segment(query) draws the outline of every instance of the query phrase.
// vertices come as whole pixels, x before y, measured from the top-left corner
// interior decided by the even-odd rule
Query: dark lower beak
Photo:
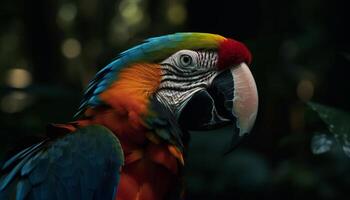
[[[218,74],[212,81],[209,88],[195,93],[186,103],[179,116],[179,122],[182,127],[189,130],[205,130],[218,128],[230,124],[234,124],[233,137],[231,147],[235,146],[244,135],[249,132],[254,124],[258,107],[258,99],[256,86],[252,75],[248,67],[245,63],[239,65]]]

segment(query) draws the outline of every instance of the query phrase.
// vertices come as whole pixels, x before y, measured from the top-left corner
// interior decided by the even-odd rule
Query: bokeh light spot
[[[70,22],[74,20],[77,14],[77,9],[75,5],[70,3],[66,3],[68,4],[63,4],[60,8],[58,12],[58,17],[63,20],[67,22]]]
[[[169,22],[175,25],[180,25],[184,23],[187,17],[187,13],[186,9],[183,4],[179,3],[171,3],[168,8],[167,11],[167,18]]]
[[[143,10],[141,9],[140,2],[137,0],[125,0],[120,3],[119,8],[120,13],[124,20],[128,25],[136,25],[140,23],[143,20],[144,16]]]
[[[309,101],[313,96],[314,92],[314,85],[312,81],[308,80],[304,79],[306,80],[302,80],[298,83],[297,90],[297,94],[299,98],[300,99],[305,102]]]
[[[16,113],[22,111],[30,102],[30,100],[29,95],[24,92],[16,91],[15,92],[11,92],[11,93],[3,97],[1,101],[1,109],[3,112],[10,113]]]
[[[24,69],[16,68],[12,69],[10,69],[7,74],[6,81],[7,85],[11,87],[18,88],[24,88],[30,85],[32,81],[32,76],[30,72]]]
[[[62,45],[62,51],[63,55],[67,58],[75,58],[79,56],[81,52],[81,45],[79,41],[73,38],[69,38],[64,41]]]

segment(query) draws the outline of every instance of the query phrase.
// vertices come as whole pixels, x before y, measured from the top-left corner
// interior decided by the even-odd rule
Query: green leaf
[[[312,136],[311,145],[311,149],[314,154],[322,154],[327,152],[330,151],[334,143],[334,138],[332,138],[329,134],[323,133],[315,133],[313,137]]]
[[[307,103],[311,108],[313,110],[318,114],[322,121],[326,123],[330,132],[333,134],[336,140],[341,146],[341,147],[346,155],[350,157],[350,114],[341,110],[323,105],[317,103],[311,102]],[[325,139],[323,144],[328,145],[329,141],[328,143]],[[323,138],[326,139],[328,138]]]

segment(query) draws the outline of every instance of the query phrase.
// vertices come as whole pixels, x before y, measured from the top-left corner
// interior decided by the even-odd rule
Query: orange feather
[[[167,193],[174,188],[177,181],[178,168],[179,160],[183,160],[181,152],[173,146],[160,142],[159,138],[151,136],[150,130],[144,125],[143,120],[145,116],[149,113],[148,107],[150,95],[154,94],[160,84],[161,78],[161,70],[159,65],[155,64],[135,64],[121,70],[116,81],[105,91],[98,96],[109,106],[107,107],[88,108],[85,114],[88,118],[84,120],[76,121],[81,126],[85,126],[89,124],[100,124],[105,126],[114,132],[120,141],[124,152],[126,162],[122,169],[120,181],[117,192],[117,200],[160,200],[164,199]]]

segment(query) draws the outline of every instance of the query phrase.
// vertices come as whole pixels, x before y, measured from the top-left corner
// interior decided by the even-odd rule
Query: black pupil
[[[191,62],[191,58],[188,56],[184,56],[183,55],[182,60],[184,64],[189,64]]]

